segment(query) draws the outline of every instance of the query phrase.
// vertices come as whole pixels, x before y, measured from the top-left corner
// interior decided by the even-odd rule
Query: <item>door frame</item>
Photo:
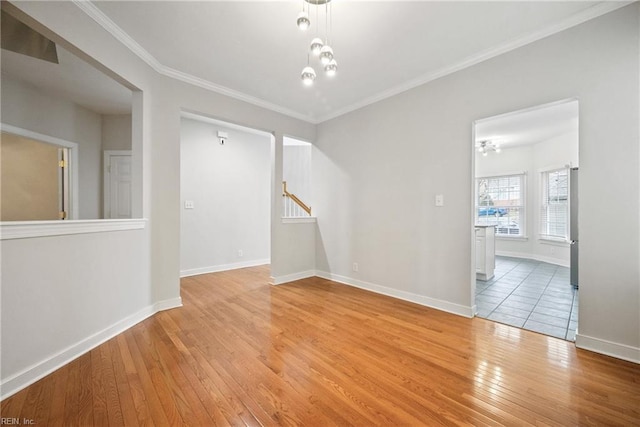
[[[132,157],[132,150],[104,150],[103,155],[103,199],[104,197],[103,206],[103,219],[112,219],[107,215],[110,211],[110,190],[111,192],[110,183],[110,166],[112,157],[121,156],[127,156]]]
[[[68,149],[69,164],[68,173],[68,180],[69,188],[67,193],[69,197],[69,211],[67,220],[72,220],[79,219],[79,175],[78,168],[79,164],[78,159],[78,144],[70,141],[48,135],[35,132],[9,124],[1,123],[0,130],[7,133],[45,143]]]
[[[477,119],[471,122],[471,142],[470,146],[471,154],[471,216],[470,221],[471,229],[470,234],[471,238],[471,242],[475,242],[476,180],[476,129],[477,125],[485,121],[538,110],[573,102],[578,102],[578,117],[580,118],[580,101],[578,97],[570,97],[559,100],[501,113]],[[477,310],[476,301],[476,275],[475,271],[476,255],[475,243],[471,245],[471,268],[470,287],[471,291],[470,300],[470,305],[472,308],[474,318]],[[578,166],[580,162],[580,120],[579,118],[578,127]],[[568,165],[571,167],[576,167],[576,165]],[[526,185],[525,183],[525,198],[526,196]],[[559,164],[556,168],[563,167]],[[533,230],[537,229],[535,224]],[[571,261],[569,267],[571,269]]]

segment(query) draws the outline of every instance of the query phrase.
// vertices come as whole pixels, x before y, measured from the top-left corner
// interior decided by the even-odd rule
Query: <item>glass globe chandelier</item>
[[[310,63],[310,56],[317,57],[320,62],[320,67],[324,70],[326,75],[330,77],[335,76],[338,69],[333,50],[330,45],[330,38],[332,22],[332,8],[330,4],[331,0],[302,0],[302,10],[297,18],[297,25],[300,30],[305,31],[309,29],[312,22],[310,18],[310,10],[311,5],[315,6],[316,36],[311,40],[307,57],[307,63],[301,73],[301,78],[305,86],[312,85],[316,77],[316,73]],[[325,37],[323,41],[319,34],[319,9],[323,4],[325,7]]]

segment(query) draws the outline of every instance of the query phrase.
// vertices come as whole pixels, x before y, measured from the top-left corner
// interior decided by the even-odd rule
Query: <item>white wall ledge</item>
[[[282,217],[282,223],[285,224],[307,223],[314,223],[318,222],[316,217]]]
[[[565,239],[542,238],[538,238],[538,242],[541,244],[556,246],[564,247],[568,247],[570,246],[570,242]]]
[[[530,240],[528,236],[516,236],[500,235],[496,234],[495,237],[497,240],[512,241],[526,241]]]
[[[22,221],[0,222],[0,240],[20,239],[67,235],[131,230],[144,229],[147,221],[146,219],[110,219],[106,220],[75,220],[41,221]]]

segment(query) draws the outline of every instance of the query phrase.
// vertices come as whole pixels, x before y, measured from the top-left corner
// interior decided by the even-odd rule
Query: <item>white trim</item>
[[[55,137],[4,123],[0,123],[0,127],[1,131],[22,137],[53,145],[65,147],[69,150],[69,163],[70,167],[69,172],[69,182],[71,198],[70,209],[68,219],[77,219],[79,216],[79,171],[78,144],[74,142]]]
[[[530,237],[526,236],[517,236],[513,235],[513,236],[501,234],[502,235],[496,235],[496,240],[513,241],[528,241]]]
[[[250,127],[235,123],[217,119],[209,116],[204,115],[201,113],[193,112],[186,110],[181,110],[180,114],[181,118],[193,120],[214,125],[243,132],[266,137],[273,138],[273,133],[268,131]]]
[[[396,298],[439,310],[469,318],[474,317],[474,308],[471,306],[466,306],[420,295],[383,286],[343,276],[321,271],[316,271],[316,276],[344,284],[391,297]]]
[[[132,327],[147,318],[161,311],[182,306],[181,297],[157,302],[144,308],[137,312],[94,334],[66,348],[44,360],[35,364],[12,376],[2,380],[0,387],[2,391],[1,399],[3,400],[28,386],[107,341],[108,340]]]
[[[119,231],[145,229],[147,219],[113,219],[111,220],[80,220],[58,221],[28,221],[0,222],[0,240],[4,240],[30,238],[36,238],[48,236],[54,236]]]
[[[476,176],[475,180],[482,179],[487,179],[498,178],[514,176],[519,176],[521,175],[525,177],[527,176],[527,171],[516,171],[510,173],[506,172],[495,174],[483,176]]]
[[[243,101],[276,112],[314,124],[318,124],[362,108],[461,70],[560,32],[628,5],[632,1],[613,1],[601,2],[566,19],[559,23],[507,42],[469,57],[453,65],[436,70],[343,108],[339,109],[320,117],[309,116],[269,102],[168,67],[162,64],[131,37],[89,0],[72,0],[74,4],[137,56],[159,73],[168,77]]]
[[[253,260],[236,263],[218,265],[198,268],[182,270],[180,272],[180,276],[181,278],[194,276],[204,274],[238,269],[242,268],[259,266],[269,264],[271,259],[260,259],[258,260]]]
[[[317,123],[321,123],[367,106],[435,80],[493,58],[521,47],[578,25],[633,3],[632,1],[619,2],[611,1],[606,1],[597,4],[570,17],[554,25],[499,45],[468,57],[459,62],[424,75],[351,105],[317,118]]]
[[[575,344],[577,348],[591,351],[613,357],[635,363],[640,364],[640,348],[612,342],[584,335],[578,333],[576,336]]]
[[[505,251],[496,251],[496,255],[521,259],[529,259],[549,263],[551,264],[569,268],[570,266],[570,260],[566,260],[544,256],[538,254],[526,253],[513,252]]]
[[[103,218],[110,219],[110,217],[106,214],[110,212],[111,195],[110,192],[111,188],[110,185],[110,177],[111,171],[110,167],[111,163],[111,156],[128,156],[132,157],[132,150],[104,150],[103,153]],[[133,205],[133,201],[131,201],[131,205]]]
[[[302,146],[307,147],[312,146],[314,145],[310,142],[292,136],[284,135],[283,138],[283,146]]]
[[[232,89],[166,66],[162,64],[97,7],[91,1],[85,0],[72,0],[74,4],[120,42],[157,72],[162,75],[217,93],[236,99],[276,112],[298,119],[312,123],[318,123],[311,117],[267,101]]]
[[[539,174],[541,174],[554,171],[565,170],[570,170],[572,166],[570,161],[568,164],[564,164],[560,165],[559,164],[551,165],[539,168],[535,171]]]
[[[271,277],[270,283],[273,285],[279,285],[307,278],[316,276],[316,271],[312,270],[306,271],[275,277]]]
[[[283,224],[287,224],[306,223],[316,223],[318,218],[314,217],[282,217],[281,219]]]
[[[567,98],[542,104],[535,105],[517,110],[508,111],[508,112],[487,117],[479,119],[474,122],[475,124],[479,124],[501,118],[502,119],[522,114],[550,108],[551,107],[559,106],[570,102],[579,101],[579,97],[571,97]],[[625,5],[631,4],[630,2]],[[604,12],[609,13],[610,11]]]
[[[570,243],[567,239],[558,238],[546,237],[542,237],[542,236],[538,238],[538,243],[541,244],[560,247],[569,247]]]

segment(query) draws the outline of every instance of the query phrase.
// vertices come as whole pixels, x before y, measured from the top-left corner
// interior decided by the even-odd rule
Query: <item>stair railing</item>
[[[302,212],[306,212],[307,216],[311,216],[311,207],[308,206],[303,202],[296,196],[287,190],[287,185],[286,181],[281,182],[283,186],[284,208],[284,217],[302,217],[306,216]]]

